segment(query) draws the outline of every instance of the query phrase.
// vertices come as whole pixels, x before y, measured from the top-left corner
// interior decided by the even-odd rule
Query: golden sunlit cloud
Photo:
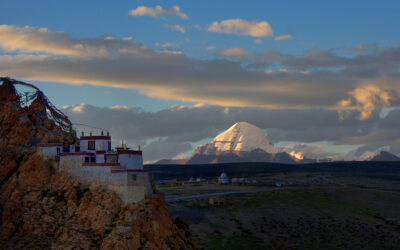
[[[272,36],[274,34],[272,29],[269,23],[265,21],[260,22],[254,21],[249,22],[241,19],[229,19],[219,22],[217,21],[210,24],[207,30],[210,32],[216,32],[220,33],[233,34],[246,35],[256,37]]]
[[[168,9],[164,9],[160,6],[158,5],[153,8],[145,6],[138,6],[137,8],[130,11],[130,15],[135,16],[145,16],[158,17],[164,15],[174,15],[178,16],[183,19],[188,19],[188,15],[180,11],[180,7],[178,6],[174,6]]]
[[[220,56],[234,58],[242,58],[248,54],[249,53],[248,50],[240,48],[228,48],[221,50],[219,53]]]
[[[169,43],[158,45],[161,50],[154,50],[130,39],[121,39],[113,37],[106,37],[81,39],[73,38],[62,32],[54,32],[44,28],[0,25],[0,47],[3,53],[0,57],[0,75],[24,78],[30,80],[54,81],[72,84],[86,84],[139,89],[140,93],[154,98],[202,103],[222,106],[305,109],[309,108],[332,109],[339,109],[341,114],[353,110],[360,110],[360,119],[367,119],[375,110],[400,103],[400,91],[398,69],[400,60],[396,56],[400,48],[389,48],[366,57],[344,58],[330,51],[310,50],[300,56],[285,55],[273,51],[255,58],[248,50],[241,48],[229,48],[219,51],[220,56],[240,59],[245,57],[254,64],[244,65],[239,61],[219,59],[203,60],[190,57],[178,50],[180,44]],[[359,69],[359,65],[385,72],[379,79],[370,79],[368,74]],[[206,48],[216,54],[217,49],[212,46]],[[281,65],[278,67],[267,68],[270,63]],[[340,70],[331,70],[327,67],[336,67]]]
[[[390,101],[391,97],[388,92],[376,86],[370,86],[365,86],[359,87],[353,90],[348,92],[349,98],[341,100],[338,104],[340,113],[342,120],[344,117],[345,113],[344,113],[346,109],[353,109],[355,108],[360,111],[359,119],[362,120],[368,119],[376,108],[386,107],[390,107]]]

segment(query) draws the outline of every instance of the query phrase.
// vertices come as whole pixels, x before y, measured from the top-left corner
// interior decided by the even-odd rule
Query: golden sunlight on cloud
[[[300,160],[304,159],[303,153],[302,152],[298,152],[296,153],[295,151],[291,151],[290,154],[290,155],[296,159]]]
[[[256,59],[247,56],[250,52],[241,48],[228,48],[221,50],[207,44],[208,50],[225,57],[253,60],[253,65],[244,65],[240,62],[221,58],[205,60],[190,57],[177,50],[179,44],[169,44],[157,45],[161,50],[152,49],[132,40],[113,38],[73,38],[62,32],[54,32],[44,28],[28,27],[21,27],[2,25],[0,29],[0,48],[4,54],[0,56],[0,74],[28,80],[54,81],[72,84],[86,84],[139,89],[142,94],[159,99],[176,100],[225,106],[247,106],[269,108],[324,108],[341,111],[345,113],[351,110],[361,110],[360,120],[368,118],[375,109],[400,103],[400,93],[398,71],[398,57],[400,49],[394,48],[366,57],[345,58],[327,53],[321,53],[325,56],[293,56],[278,54],[274,57]],[[386,72],[378,78],[371,79],[357,67],[360,63],[374,69]],[[344,68],[353,74],[345,74],[341,71],[318,70],[320,65],[332,65]],[[276,61],[283,64],[279,67],[268,68],[269,64]],[[262,67],[257,69],[259,63]]]
[[[45,28],[40,28],[27,26],[23,27],[19,27],[4,25],[0,25],[0,48],[9,52],[16,52],[16,51],[25,53],[40,52],[58,55],[71,56],[69,55],[78,56],[105,56],[108,54],[105,48],[99,47],[86,42],[84,45],[80,40],[70,38],[62,32],[52,32]],[[108,41],[111,45],[114,41]],[[114,40],[105,38],[105,40]]]
[[[188,19],[188,15],[180,11],[180,7],[178,6],[174,6],[168,9],[164,9],[160,6],[158,5],[153,8],[144,6],[139,6],[135,9],[130,11],[130,15],[135,16],[146,16],[157,17],[163,15],[174,15],[178,16],[183,19]]]
[[[234,58],[242,58],[248,54],[249,53],[248,50],[240,48],[228,48],[221,50],[219,53],[220,56]]]
[[[368,119],[376,108],[386,107],[390,107],[390,102],[391,96],[387,91],[383,90],[379,87],[370,85],[371,86],[365,86],[359,87],[353,90],[348,92],[349,98],[341,100],[338,104],[340,118],[343,119],[346,114],[346,110],[355,108],[360,111],[359,119],[362,120]]]
[[[272,29],[269,23],[265,21],[260,22],[254,21],[249,22],[241,19],[231,19],[218,22],[219,21],[214,22],[206,29],[210,32],[216,32],[220,33],[233,34],[246,35],[256,37],[272,36],[274,34]]]
[[[39,51],[57,54],[67,55],[76,54],[78,53],[78,50],[82,49],[81,44],[69,44],[69,46],[64,43],[61,44],[59,43],[63,42],[60,38],[57,43],[46,43],[44,39],[40,36],[48,36],[50,33],[54,37],[61,34],[51,32],[44,28],[38,28],[26,26],[21,28],[12,26],[4,25],[0,25],[0,47],[7,51],[15,51],[34,52]]]
[[[76,106],[71,109],[73,112],[78,113],[82,113],[83,109],[85,106],[85,104],[83,103],[81,104]]]

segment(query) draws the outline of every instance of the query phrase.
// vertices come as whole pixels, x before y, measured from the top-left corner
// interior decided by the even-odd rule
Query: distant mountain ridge
[[[269,141],[263,131],[259,128],[247,122],[238,122],[217,136],[209,143],[199,146],[191,157],[185,160],[179,159],[171,159],[173,160],[164,159],[157,162],[154,164],[209,164],[222,163],[245,162],[263,162],[286,163],[290,164],[315,162],[315,160],[309,159],[297,159],[286,152],[282,152]]]
[[[400,161],[400,158],[395,155],[390,153],[386,151],[381,151],[372,158],[371,159],[370,161]]]

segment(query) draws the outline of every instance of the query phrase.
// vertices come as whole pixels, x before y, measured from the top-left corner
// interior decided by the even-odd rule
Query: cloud
[[[177,44],[173,43],[166,43],[159,45],[163,48],[171,49],[172,48],[177,48],[181,47]]]
[[[291,35],[282,35],[280,36],[276,36],[274,39],[274,40],[279,41],[284,41],[293,39],[293,36]]]
[[[202,28],[199,24],[196,24],[192,25],[192,28],[196,29],[200,31],[202,30]]]
[[[248,54],[249,53],[248,50],[240,48],[228,48],[221,50],[219,53],[220,56],[234,58],[242,58]]]
[[[53,32],[42,28],[28,27],[21,27],[2,25],[0,29],[0,74],[30,80],[54,81],[71,84],[87,84],[138,89],[140,93],[154,98],[184,101],[234,107],[254,107],[288,109],[302,109],[313,108],[337,110],[339,101],[351,99],[351,104],[338,106],[347,111],[357,110],[369,103],[348,93],[362,86],[374,86],[390,94],[390,102],[386,105],[383,93],[378,92],[378,100],[371,91],[375,110],[388,106],[400,106],[400,75],[398,70],[400,66],[400,48],[385,48],[377,52],[347,57],[341,56],[330,50],[310,50],[301,55],[297,56],[271,51],[256,56],[252,55],[245,56],[252,64],[244,64],[239,61],[220,59],[203,60],[190,57],[180,52],[168,50],[154,50],[132,40],[102,37],[82,39],[73,38],[61,32]],[[174,45],[170,43],[163,45],[162,49],[171,49]],[[369,110],[365,115],[372,114]]]
[[[209,25],[207,30],[210,32],[215,32],[229,34],[236,34],[256,37],[273,36],[273,31],[269,23],[265,21],[260,22],[254,21],[249,22],[241,19],[230,19],[219,22],[217,21]]]
[[[178,6],[174,6],[168,9],[164,9],[160,6],[158,5],[153,8],[145,6],[138,6],[137,8],[130,11],[130,15],[135,16],[146,16],[157,17],[165,15],[174,15],[178,16],[182,19],[186,20],[187,18],[188,20],[188,15],[180,11],[180,7]]]
[[[370,44],[358,44],[353,47],[348,47],[344,49],[348,49],[347,50],[352,52],[363,53],[371,51],[374,52],[381,50],[378,45],[378,43],[372,43]]]
[[[216,49],[214,46],[209,46],[205,49],[208,51],[212,51]]]
[[[173,31],[178,31],[182,33],[185,33],[185,30],[182,26],[178,25],[169,25],[167,24],[164,26]]]
[[[376,86],[362,86],[348,92],[349,98],[341,100],[338,104],[340,113],[343,120],[344,113],[346,109],[356,109],[360,111],[359,119],[364,120],[369,118],[374,110],[378,107],[386,107],[390,106],[390,100],[391,98],[390,93]]]
[[[163,159],[169,159],[174,158],[181,157],[182,154],[187,151],[193,150],[193,148],[191,144],[187,143],[173,142],[167,141],[164,139],[160,139],[153,142],[151,142],[145,145],[143,149],[145,161],[155,161]]]
[[[144,47],[140,44],[128,39],[116,39],[108,36],[103,38],[79,39],[71,38],[62,32],[53,32],[45,28],[31,27],[27,26],[23,27],[19,27],[4,25],[0,25],[0,48],[7,52],[32,53],[37,53],[42,52],[56,55],[81,57],[85,56],[96,57],[103,57],[111,54],[110,53],[122,48],[127,49],[134,50],[143,48]]]

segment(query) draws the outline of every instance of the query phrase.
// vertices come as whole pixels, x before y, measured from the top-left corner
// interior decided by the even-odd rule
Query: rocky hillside
[[[43,114],[41,100],[36,100],[28,107],[21,107],[12,85],[5,83],[0,88],[0,140],[0,244],[2,249],[119,249],[191,249],[195,248],[189,228],[185,222],[178,219],[173,222],[169,216],[162,195],[156,191],[156,195],[136,204],[123,204],[116,193],[91,186],[84,185],[63,173],[57,171],[57,162],[43,159],[37,154],[32,146],[39,142],[59,142],[66,143],[74,140],[73,134],[65,133]]]
[[[45,107],[40,98],[35,99],[29,106],[23,107],[20,106],[20,98],[17,94],[13,85],[8,82],[4,82],[0,87],[0,125],[0,147],[13,147],[28,148],[40,142],[47,143],[47,142],[70,143],[75,140],[74,133],[67,133],[61,130],[51,119],[47,119]]]

